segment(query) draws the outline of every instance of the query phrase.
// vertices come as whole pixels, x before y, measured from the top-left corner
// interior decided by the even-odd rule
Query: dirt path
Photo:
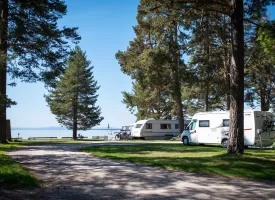
[[[9,153],[12,158],[23,164],[40,179],[42,184],[41,188],[30,190],[2,191],[0,194],[0,199],[85,199],[235,199],[239,198],[260,199],[275,199],[275,182],[269,183],[239,180],[210,176],[205,176],[194,174],[149,167],[133,164],[126,162],[120,162],[94,157],[89,154],[77,151],[82,145],[61,145],[57,146],[40,146],[26,147],[22,149],[17,149]],[[92,145],[101,145],[99,144],[89,144]]]

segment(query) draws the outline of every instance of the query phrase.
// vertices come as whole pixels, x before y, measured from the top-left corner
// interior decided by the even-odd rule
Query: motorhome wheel
[[[221,144],[223,148],[227,148],[228,144],[228,139],[224,139]]]
[[[188,137],[184,137],[182,141],[183,143],[183,145],[189,145],[189,141]]]
[[[118,134],[115,135],[115,140],[119,141],[120,139],[120,135]]]

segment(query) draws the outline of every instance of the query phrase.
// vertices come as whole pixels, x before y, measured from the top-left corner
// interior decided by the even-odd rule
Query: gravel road
[[[259,199],[275,199],[275,182],[263,182],[249,181],[237,179],[225,178],[217,176],[206,176],[193,173],[186,173],[181,171],[169,170],[144,166],[126,162],[116,161],[94,157],[87,153],[79,152],[78,149],[84,146],[91,145],[108,145],[108,143],[92,143],[94,144],[70,145],[35,146],[16,149],[9,153],[12,158],[21,163],[41,180],[41,187],[36,189],[28,190],[4,190],[0,191],[0,199],[55,199],[140,199],[236,199],[240,198]]]

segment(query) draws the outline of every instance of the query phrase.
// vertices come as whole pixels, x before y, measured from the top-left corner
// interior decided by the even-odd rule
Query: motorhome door
[[[197,135],[196,128],[197,120],[192,121],[188,126],[188,129],[190,133],[190,139],[189,137],[190,141],[189,142],[193,143],[197,143]]]
[[[196,131],[197,131],[198,139],[198,143],[209,143],[210,139],[209,137],[209,133],[210,127],[209,129],[210,123],[210,121],[208,120],[198,120],[198,123]]]

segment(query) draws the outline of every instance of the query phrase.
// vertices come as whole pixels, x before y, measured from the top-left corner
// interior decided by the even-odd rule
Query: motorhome
[[[173,137],[178,136],[179,132],[179,127],[178,120],[140,120],[135,123],[132,129],[132,137],[135,139],[156,140],[157,139],[163,140],[164,139],[170,139]],[[185,120],[184,123],[186,127],[189,124],[190,120]]]
[[[230,122],[229,117],[229,111],[221,111],[217,112],[206,112],[198,113],[194,115],[186,130],[184,130],[181,136],[181,140],[185,146],[190,143],[203,144],[211,143],[216,144],[220,144],[224,147],[227,147],[228,141],[229,126]],[[274,116],[271,112],[248,110],[250,111],[244,111],[244,146],[260,146],[265,147],[273,145],[275,135],[274,124]]]

